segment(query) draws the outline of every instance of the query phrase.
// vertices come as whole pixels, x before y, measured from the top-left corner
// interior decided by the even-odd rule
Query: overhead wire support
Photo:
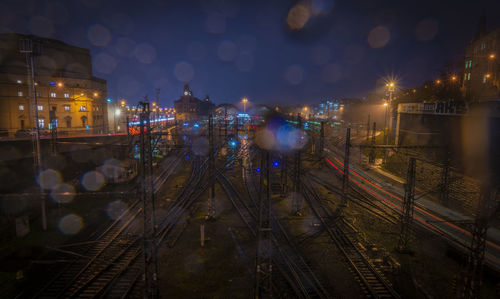
[[[272,298],[272,252],[271,209],[270,186],[270,155],[268,150],[261,150],[261,167],[262,171],[260,175],[259,202],[259,211],[257,244],[256,265],[255,275],[254,294],[254,299],[267,298]]]
[[[415,183],[416,158],[410,157],[407,175],[407,181],[405,185],[405,193],[402,210],[401,219],[401,229],[398,243],[397,250],[402,253],[411,253],[410,244],[411,239],[413,226],[412,228],[414,209]]]
[[[351,146],[350,141],[350,137],[351,129],[352,128],[348,127],[346,133],[345,151],[344,160],[343,179],[342,183],[342,187],[343,201],[344,205],[347,203],[349,187],[349,168],[350,148]]]
[[[215,220],[216,215],[215,196],[215,158],[214,141],[214,137],[213,118],[211,113],[209,116],[208,128],[209,142],[209,175],[210,189],[208,203],[208,210],[207,219],[211,220]]]
[[[143,204],[143,246],[144,268],[143,281],[144,279],[144,298],[159,298],[158,269],[156,235],[155,213],[153,171],[153,149],[151,136],[150,111],[149,102],[139,102],[139,106],[143,109],[140,113],[140,165],[139,169],[140,179],[140,194]]]
[[[487,230],[488,230],[490,221],[495,217],[500,206],[495,202],[496,194],[488,184],[484,184],[481,189],[481,194],[478,204],[476,216],[473,224],[471,233],[472,235],[466,266],[466,270],[462,294],[462,298],[480,298],[480,291],[482,283],[482,274],[486,245]]]
[[[373,122],[372,137],[371,144],[372,146],[369,157],[369,162],[370,164],[374,164],[375,162],[375,149],[373,146],[375,145],[376,137],[376,122]]]
[[[295,156],[295,164],[294,171],[295,169],[294,177],[295,183],[294,181],[295,193],[293,197],[293,211],[295,215],[300,215],[300,211],[302,207],[302,197],[300,196],[301,190],[301,185],[300,187],[301,179],[301,149],[299,148],[296,153]],[[302,131],[302,120],[301,115],[302,114],[298,113],[297,118],[297,128]]]
[[[34,55],[41,55],[41,48],[39,42],[27,38],[25,39],[20,39],[19,44],[19,52],[26,54],[27,78],[28,86],[29,90],[32,95],[32,105],[30,105],[31,117],[33,123],[32,126],[34,130],[31,135],[32,145],[33,167],[35,180],[42,170],[42,166],[40,138],[40,129],[38,109],[38,103],[35,76]],[[41,205],[42,227],[43,231],[47,230],[46,203],[45,195],[43,189],[40,189],[41,195]]]

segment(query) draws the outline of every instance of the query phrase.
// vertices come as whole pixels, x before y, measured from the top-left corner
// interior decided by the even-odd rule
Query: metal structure
[[[257,238],[257,250],[255,275],[254,298],[272,298],[272,292],[272,236],[270,188],[270,156],[269,151],[261,151],[261,168],[263,172],[260,176],[259,205],[258,227]]]
[[[366,141],[368,144],[370,133],[370,114],[368,114],[368,120],[366,130]]]
[[[471,233],[472,235],[466,267],[466,271],[464,279],[464,286],[462,294],[462,298],[480,298],[480,290],[482,282],[482,273],[486,244],[487,231],[491,220],[496,214],[497,207],[492,206],[494,202],[496,195],[489,186],[484,185],[481,189],[481,194],[477,210],[476,217],[473,224]]]
[[[375,145],[376,137],[376,122],[373,123],[372,136],[371,145],[373,146]],[[371,164],[375,163],[375,149],[376,148],[372,147],[370,152],[369,159],[369,163]]]
[[[295,155],[294,176],[294,181],[295,193],[293,197],[293,210],[295,214],[299,214],[302,206],[302,198],[300,195],[301,190],[300,186],[301,172],[301,151],[302,150],[298,149]],[[297,118],[297,127],[300,131],[302,128],[302,119],[300,113],[298,113]]]
[[[411,239],[411,234],[413,218],[414,210],[415,181],[416,159],[412,156],[409,161],[408,171],[407,176],[407,181],[405,185],[405,193],[403,205],[402,209],[401,222],[401,229],[397,248],[400,252],[404,253],[408,253],[411,251],[409,247]]]
[[[444,162],[441,174],[441,180],[439,194],[439,198],[441,202],[445,206],[449,206],[450,181],[449,175],[450,171],[450,162],[449,157],[448,155]]]
[[[215,154],[214,137],[213,118],[211,114],[209,116],[208,128],[209,142],[209,157],[208,161],[209,165],[209,174],[210,190],[208,202],[208,210],[207,219],[214,220],[216,215],[215,196]]]
[[[346,133],[345,151],[344,162],[343,176],[342,185],[343,203],[345,204],[347,203],[349,184],[349,164],[350,148],[351,146],[350,141],[350,137],[351,129],[352,128],[348,127]]]
[[[41,45],[31,39],[21,39],[19,42],[19,49],[20,53],[24,53],[26,55],[27,75],[27,79],[29,91],[32,95],[33,102],[30,108],[34,130],[31,135],[32,143],[32,147],[33,165],[35,181],[42,169],[41,151],[40,144],[40,133],[39,122],[38,107],[35,77],[34,55],[41,55]],[[46,203],[43,189],[41,189],[41,204],[42,228],[45,232],[47,228],[46,207]]]
[[[156,234],[155,215],[154,190],[153,173],[153,149],[151,136],[150,115],[150,108],[148,102],[139,102],[139,105],[142,109],[140,115],[140,164],[139,168],[140,188],[140,194],[143,205],[143,246],[144,268],[144,298],[159,298],[158,274],[157,251],[155,238]]]
[[[321,121],[320,133],[319,148],[317,152],[320,157],[323,155],[324,146],[325,130],[325,122],[323,121]]]

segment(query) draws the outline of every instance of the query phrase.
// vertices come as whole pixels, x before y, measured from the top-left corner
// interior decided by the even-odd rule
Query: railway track
[[[313,188],[311,183],[304,179],[301,183],[304,197],[308,203],[316,217],[320,220],[323,227],[328,233],[330,237],[337,247],[347,260],[350,267],[356,275],[357,279],[366,295],[371,298],[400,298],[382,272],[377,269],[370,261],[368,257],[363,252],[358,243],[353,241],[350,236],[355,232],[347,231],[350,228],[346,226],[341,227],[342,224],[338,222],[324,206],[321,202],[321,199]]]
[[[293,242],[289,237],[277,218],[273,214],[272,229],[273,255],[273,260],[281,275],[277,277],[273,280],[274,288],[283,288],[283,286],[289,286],[293,294],[299,298],[329,298],[328,292],[323,287],[308,264],[300,254]],[[258,220],[257,190],[252,177],[249,155],[243,157],[247,167],[243,168],[243,175],[247,189],[251,198],[250,202],[246,201],[231,183],[230,179],[221,172],[217,172],[217,180],[224,190],[238,213],[254,237],[257,236],[256,232]],[[283,291],[285,290],[275,290],[278,294]]]
[[[124,284],[116,284],[117,280],[126,277],[125,273],[140,269],[137,265],[141,259],[142,249],[140,223],[139,216],[142,211],[141,200],[136,200],[115,220],[98,236],[93,244],[84,255],[88,258],[81,258],[72,262],[47,283],[34,297],[41,298],[103,297],[111,291],[115,294],[119,290],[125,290],[121,293],[127,293],[132,288]],[[178,156],[174,158],[154,180],[155,192],[159,190],[174,171],[182,159]],[[110,289],[111,284],[117,286]]]

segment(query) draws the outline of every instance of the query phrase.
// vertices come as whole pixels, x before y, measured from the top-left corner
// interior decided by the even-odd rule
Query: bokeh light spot
[[[61,177],[59,172],[55,170],[51,169],[47,169],[40,172],[37,178],[37,182],[40,187],[47,190],[51,189],[58,184],[61,183]]]
[[[61,218],[58,224],[59,231],[64,234],[67,235],[74,235],[78,233],[83,227],[83,220],[78,216],[74,214],[70,214]]]
[[[390,40],[390,33],[388,29],[384,26],[377,26],[370,31],[367,40],[368,44],[373,48],[381,48],[385,47]]]
[[[290,29],[295,30],[299,30],[303,28],[308,21],[310,17],[310,13],[307,7],[303,6],[305,5],[298,4],[291,8],[289,12],[286,20],[288,25]]]
[[[233,61],[235,58],[237,54],[238,50],[236,46],[233,42],[229,41],[224,41],[219,44],[217,52],[219,59],[223,61]]]
[[[415,32],[416,39],[420,41],[426,42],[431,40],[437,35],[438,31],[438,23],[436,20],[432,19],[426,19],[419,22],[416,27]]]
[[[144,64],[150,64],[155,60],[156,56],[156,49],[151,45],[147,43],[144,43],[137,45],[134,52],[136,59],[140,62]]]
[[[81,183],[84,188],[89,191],[96,191],[100,189],[105,183],[105,178],[103,174],[97,171],[89,171],[83,175],[82,180],[81,178]]]
[[[120,217],[127,209],[127,204],[120,200],[117,200],[112,202],[107,205],[106,212],[109,218],[113,220],[114,220]]]
[[[98,46],[107,46],[108,44],[111,40],[111,34],[109,30],[105,27],[99,24],[97,24],[92,26],[88,29],[87,36],[89,40],[93,45]]]
[[[75,191],[72,185],[65,183],[61,183],[54,186],[51,191],[50,196],[54,202],[59,203],[66,203],[71,202],[74,197],[74,195]]]
[[[194,77],[195,73],[195,71],[193,67],[190,63],[184,62],[181,62],[177,63],[174,70],[174,74],[177,79],[182,82],[187,82],[191,81]]]
[[[291,85],[296,85],[301,83],[304,79],[305,74],[303,68],[299,65],[292,65],[288,67],[287,67],[285,71],[285,80]]]

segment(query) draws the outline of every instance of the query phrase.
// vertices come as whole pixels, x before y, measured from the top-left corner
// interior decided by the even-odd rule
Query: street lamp
[[[396,83],[393,81],[389,81],[391,82],[386,83],[386,87],[389,93],[389,99],[387,109],[386,108],[388,115],[389,113],[389,128],[388,130],[386,126],[384,129],[384,131],[388,131],[386,134],[385,143],[388,144],[388,133],[391,132],[392,128],[392,115],[391,111],[392,107],[391,105],[392,103],[392,99],[393,91],[394,93],[396,87]]]
[[[246,97],[242,99],[243,104],[244,108],[244,112],[246,112],[246,104],[248,101],[248,100]]]

